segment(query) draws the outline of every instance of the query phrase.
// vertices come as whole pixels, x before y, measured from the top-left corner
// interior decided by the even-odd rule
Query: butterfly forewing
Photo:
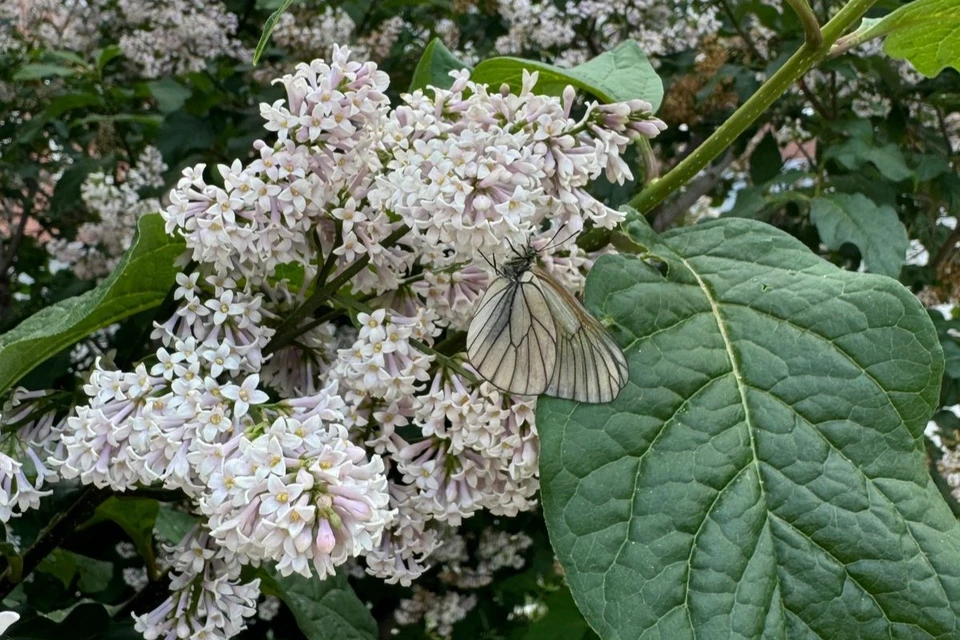
[[[545,391],[547,395],[593,403],[608,402],[615,399],[628,380],[628,368],[624,355],[600,323],[587,313],[576,299],[548,274],[538,268],[534,272],[555,324],[556,356],[555,368]]]
[[[514,280],[504,277],[496,279],[484,295],[468,329],[467,349],[470,362],[483,377],[502,390],[519,395],[539,395],[546,389],[556,368],[557,353],[555,336],[556,330],[548,300],[539,279],[527,270]]]

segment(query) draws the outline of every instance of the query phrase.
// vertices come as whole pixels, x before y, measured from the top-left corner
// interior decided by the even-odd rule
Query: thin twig
[[[941,265],[950,255],[960,240],[960,223],[954,229],[940,248],[933,260],[931,265],[934,269],[938,269]]]
[[[299,325],[335,293],[368,265],[370,261],[370,254],[365,254],[349,265],[329,282],[318,288],[296,309],[290,313],[277,329],[274,335],[264,349],[264,353],[271,353],[286,345],[303,331]],[[402,225],[380,243],[382,247],[388,247],[394,244],[410,231],[408,226]]]
[[[667,205],[663,207],[657,214],[652,225],[655,231],[662,231],[670,227],[678,218],[686,213],[702,196],[707,194],[714,188],[721,178],[724,172],[736,158],[736,154],[729,148],[723,159],[708,168],[699,176],[689,183],[686,189]]]

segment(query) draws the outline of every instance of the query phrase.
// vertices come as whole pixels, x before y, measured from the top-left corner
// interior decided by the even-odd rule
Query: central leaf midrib
[[[752,456],[752,462],[756,472],[759,490],[765,514],[763,527],[768,529],[768,534],[773,535],[769,530],[769,521],[768,516],[770,512],[764,486],[754,434],[752,420],[747,402],[746,387],[735,352],[716,298],[699,274],[685,258],[678,256],[679,259],[696,280],[700,289],[710,305],[712,314],[718,327],[724,346],[744,412],[744,421],[748,434]],[[779,573],[775,571],[776,589],[780,589]],[[691,631],[695,640],[697,631],[691,620]],[[775,564],[779,567],[779,562],[774,556]],[[694,549],[693,542],[691,548],[691,559]],[[776,555],[775,547],[772,547],[772,554]],[[689,587],[685,595],[685,601],[689,594]],[[689,617],[690,610],[688,605],[687,612]],[[691,565],[688,561],[688,573]],[[706,513],[705,518],[710,516]]]

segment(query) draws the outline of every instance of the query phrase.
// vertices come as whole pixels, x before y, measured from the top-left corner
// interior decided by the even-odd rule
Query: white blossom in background
[[[419,586],[414,586],[414,594],[412,598],[402,600],[398,608],[394,613],[395,620],[401,625],[408,625],[423,621],[427,632],[443,638],[451,638],[453,633],[453,625],[465,618],[468,613],[475,607],[478,601],[477,596],[473,595],[464,595],[455,591],[450,591],[443,594],[435,594]]]
[[[147,586],[150,582],[147,572],[146,567],[127,567],[122,570],[123,582],[132,589],[138,592]]]
[[[508,24],[509,32],[497,39],[496,46],[500,53],[510,55],[531,51],[544,52],[555,56],[555,61],[563,66],[573,66],[584,62],[595,55],[587,43],[591,41],[602,42],[604,48],[610,48],[628,39],[636,40],[645,53],[653,59],[681,51],[695,49],[703,38],[717,33],[721,26],[719,9],[714,4],[692,0],[591,0],[580,2],[568,0],[560,6],[552,0],[499,0],[499,12]]]
[[[250,54],[237,38],[238,19],[223,3],[195,0],[117,0],[117,10],[122,34],[119,45],[125,56],[139,66],[140,74],[149,78],[204,70],[210,61],[222,55],[243,60]]]
[[[276,596],[267,596],[260,601],[257,607],[257,615],[260,620],[267,621],[273,620],[280,611],[281,601]]]
[[[101,171],[90,174],[81,186],[81,197],[88,210],[96,216],[96,220],[84,223],[78,228],[76,240],[53,239],[46,244],[47,251],[62,268],[70,267],[80,279],[99,279],[111,273],[132,243],[138,219],[144,214],[161,210],[159,199],[141,197],[140,190],[160,188],[164,185],[162,174],[168,169],[156,147],[147,146],[140,154],[134,167],[128,170],[123,181],[118,184],[114,177]]]
[[[0,45],[8,39],[25,48],[35,47],[89,54],[106,44],[114,43],[118,33],[120,49],[136,75],[151,78],[203,70],[211,60],[224,56],[240,59],[249,58],[249,53],[237,37],[238,18],[221,2],[196,0],[6,0],[0,10],[0,23],[7,19],[12,26],[8,36],[0,29]]]
[[[521,569],[526,563],[522,554],[533,545],[533,540],[524,533],[511,533],[489,527],[483,530],[473,552],[468,551],[468,540],[462,535],[450,535],[438,541],[431,557],[438,567],[438,579],[451,590],[441,593],[435,593],[419,586],[413,586],[413,597],[402,600],[393,615],[398,625],[404,626],[423,622],[428,631],[444,638],[453,637],[455,624],[464,618],[477,603],[477,597],[467,592],[492,584],[496,572],[504,568]]]

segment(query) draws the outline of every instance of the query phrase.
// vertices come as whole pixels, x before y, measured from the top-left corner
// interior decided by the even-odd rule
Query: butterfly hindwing
[[[540,269],[535,269],[534,274],[539,281],[556,328],[557,354],[553,373],[545,391],[547,395],[584,402],[597,403],[609,402],[615,399],[628,380],[628,367],[623,353],[600,323],[590,315],[575,298],[550,276]]]

